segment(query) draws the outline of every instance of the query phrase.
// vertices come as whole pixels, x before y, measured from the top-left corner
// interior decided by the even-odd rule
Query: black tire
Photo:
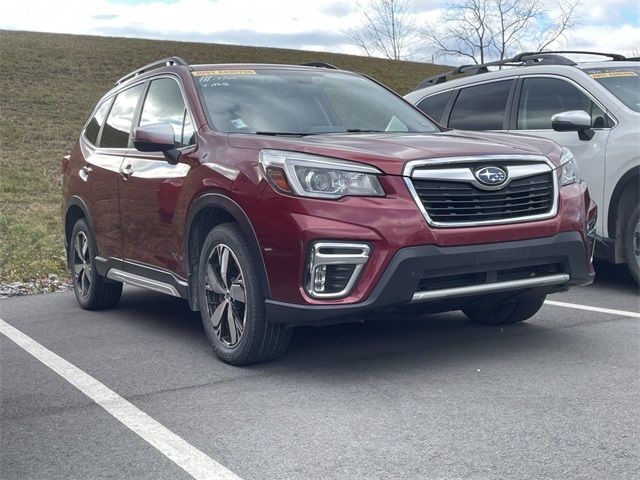
[[[77,221],[73,228],[68,247],[67,255],[75,293],[78,302],[83,309],[90,310],[95,310],[113,307],[117,305],[120,299],[123,287],[122,283],[107,280],[98,274],[95,263],[96,249],[94,238],[86,220],[82,218]]]
[[[625,220],[623,224],[623,250],[628,268],[637,283],[640,284],[640,206],[638,200],[638,195],[635,195],[635,200],[631,205],[629,209],[629,215]]]
[[[491,307],[467,307],[462,310],[467,317],[474,322],[489,325],[504,325],[522,322],[534,316],[541,308],[546,298],[546,295],[535,295],[537,296],[526,297],[510,302],[501,303]]]
[[[197,285],[200,309],[203,323],[209,341],[218,357],[224,362],[238,366],[269,361],[284,354],[290,341],[292,330],[284,325],[267,322],[264,293],[258,275],[258,266],[247,242],[238,226],[234,223],[226,223],[217,226],[210,231],[202,246],[199,260]]]

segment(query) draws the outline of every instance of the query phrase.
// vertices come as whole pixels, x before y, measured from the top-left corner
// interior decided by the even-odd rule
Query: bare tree
[[[355,45],[359,47],[369,56],[380,55],[390,59],[404,59],[412,56],[408,50],[415,36],[416,31],[415,24],[410,14],[407,0],[373,0],[366,9],[362,8],[363,24],[358,28],[352,29],[348,33]]]
[[[467,57],[475,63],[484,63],[485,57],[492,42],[492,37],[489,27],[489,0],[467,0],[458,4],[450,4],[443,12],[437,24],[430,24],[423,30],[422,35],[435,49],[437,54]]]
[[[462,0],[448,3],[437,23],[430,24],[422,32],[422,36],[438,55],[468,58],[476,64],[485,62],[492,59],[503,59],[513,54],[516,49],[525,50],[542,50],[560,38],[564,33],[575,25],[575,10],[579,0],[556,0],[555,8],[546,8],[551,4],[543,0]]]
[[[576,1],[558,2],[559,13],[550,17],[551,20],[546,25],[542,25],[537,36],[537,51],[541,51],[547,48],[554,42],[564,35],[564,33],[572,28],[576,25],[575,12],[577,6],[579,2],[575,0]],[[545,15],[544,10],[541,15]]]

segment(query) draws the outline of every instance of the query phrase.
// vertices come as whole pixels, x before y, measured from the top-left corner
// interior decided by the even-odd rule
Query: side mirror
[[[553,115],[551,119],[552,123],[552,128],[556,131],[560,132],[571,131],[577,131],[580,140],[589,140],[594,137],[594,132],[591,127],[591,118],[589,114],[582,110],[575,110],[563,112]]]
[[[142,152],[163,152],[166,160],[171,164],[177,164],[180,157],[180,151],[176,149],[174,141],[174,131],[169,123],[158,123],[156,124],[151,124],[135,128],[133,134],[133,144],[136,149]]]

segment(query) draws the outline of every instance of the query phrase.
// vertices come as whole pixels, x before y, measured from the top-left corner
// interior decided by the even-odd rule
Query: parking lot
[[[91,313],[79,309],[72,293],[22,297],[0,301],[1,333],[2,479],[75,479],[116,478],[371,479],[638,478],[640,320],[638,292],[624,268],[599,265],[596,284],[548,298],[567,305],[547,304],[535,318],[525,324],[503,327],[473,325],[459,312],[378,322],[296,330],[289,353],[279,361],[247,368],[229,367],[216,359],[208,344],[198,315],[189,311],[186,302],[127,287],[119,309]],[[34,351],[62,371],[62,377],[32,355]],[[599,307],[605,311],[584,310],[579,307]],[[78,368],[65,367],[62,358]]]

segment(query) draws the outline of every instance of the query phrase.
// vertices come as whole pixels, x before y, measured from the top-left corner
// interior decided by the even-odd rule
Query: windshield
[[[435,132],[439,129],[424,116],[401,99],[369,79],[355,74],[335,72],[274,69],[240,70],[192,71],[201,99],[207,111],[210,124],[215,130],[229,133],[288,134],[306,135],[323,133],[398,132]]]
[[[612,67],[590,68],[583,70],[589,75],[600,83],[628,107],[637,112],[640,112],[640,66],[624,67]]]

